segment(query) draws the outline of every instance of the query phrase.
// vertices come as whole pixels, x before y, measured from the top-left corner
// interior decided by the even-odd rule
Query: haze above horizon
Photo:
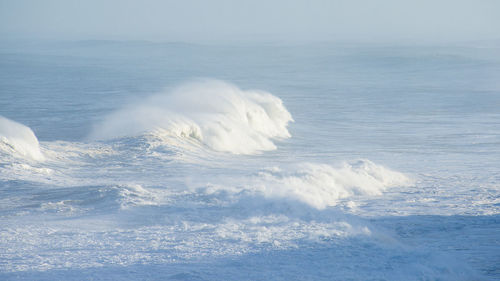
[[[393,0],[372,1],[318,0],[234,1],[223,0],[205,1],[192,0],[182,1],[170,1],[148,0],[144,1],[122,0],[99,1],[51,0],[44,1],[26,0],[0,0],[0,34],[3,39],[110,40],[130,40],[208,42],[255,41],[286,41],[301,42],[324,41],[393,42],[449,42],[500,39],[500,1],[485,0],[475,1],[458,0],[425,1]]]

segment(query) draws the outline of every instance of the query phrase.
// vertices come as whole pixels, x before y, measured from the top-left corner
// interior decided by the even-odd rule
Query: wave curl
[[[90,138],[100,140],[139,135],[156,131],[167,132],[171,137],[195,140],[217,151],[230,152],[236,154],[252,154],[277,149],[272,140],[292,137],[287,129],[288,123],[293,121],[292,117],[279,98],[267,92],[256,90],[243,90],[226,82],[215,80],[202,80],[179,86],[172,91],[155,95],[138,104],[132,105],[113,113],[105,118],[103,122],[94,128]]]

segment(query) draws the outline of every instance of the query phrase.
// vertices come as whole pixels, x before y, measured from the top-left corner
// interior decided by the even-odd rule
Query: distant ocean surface
[[[0,280],[500,280],[500,47],[491,45],[397,46],[341,44],[252,44],[212,45],[175,43],[83,41],[75,42],[1,42],[0,48]]]

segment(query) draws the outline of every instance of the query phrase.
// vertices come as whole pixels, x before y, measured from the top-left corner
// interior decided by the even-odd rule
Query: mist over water
[[[0,33],[4,39],[96,40],[145,40],[157,42],[175,41],[197,43],[273,42],[277,43],[290,42],[354,42],[419,44],[461,42],[488,40],[500,40],[498,12],[500,8],[499,2],[494,0],[469,1],[465,0],[416,1],[408,0],[381,0],[377,1],[361,0],[295,0],[291,1],[281,0],[269,1],[259,0],[240,2],[221,0],[206,1],[194,0],[183,1],[163,0],[145,0],[140,3],[130,0],[109,0],[105,2],[94,0],[83,1],[69,0],[47,0],[42,2],[31,0],[3,0],[0,4]]]
[[[30,46],[17,43],[5,44],[0,51],[0,256],[0,280],[94,280],[255,280],[259,279],[338,280],[499,280],[499,222],[500,112],[500,51],[497,47],[445,46],[406,47],[343,44],[270,45],[213,45],[104,41],[79,41],[71,42],[40,42]]]

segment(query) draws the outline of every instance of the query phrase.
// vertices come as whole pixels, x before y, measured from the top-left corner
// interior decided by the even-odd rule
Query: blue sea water
[[[493,45],[404,46],[320,43],[297,45],[259,44],[208,45],[176,43],[82,41],[74,42],[3,42],[0,46],[0,280],[500,280],[500,48]]]

